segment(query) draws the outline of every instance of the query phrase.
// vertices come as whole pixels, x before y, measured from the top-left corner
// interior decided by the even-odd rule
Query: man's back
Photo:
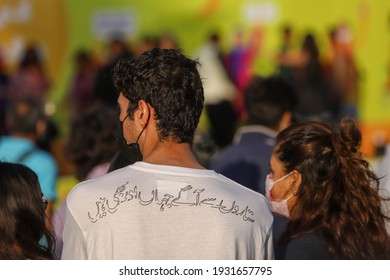
[[[67,200],[68,207],[64,232],[64,244],[63,259],[269,259],[273,258],[272,237],[272,215],[264,197],[212,171],[137,162],[133,165],[121,169],[99,178],[82,183],[71,192]]]
[[[265,181],[266,177],[269,172],[269,160],[270,160],[276,132],[266,127],[258,125],[250,125],[239,128],[235,136],[234,143],[223,150],[211,161],[210,167],[217,172],[253,190],[265,195]]]

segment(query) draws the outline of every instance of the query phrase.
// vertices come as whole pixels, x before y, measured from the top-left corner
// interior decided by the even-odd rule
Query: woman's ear
[[[302,177],[300,172],[298,170],[294,170],[291,175],[293,180],[292,184],[293,192],[296,194],[298,191],[300,187],[302,181]]]

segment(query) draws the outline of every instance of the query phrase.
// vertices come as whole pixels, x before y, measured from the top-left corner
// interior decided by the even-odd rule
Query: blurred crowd
[[[254,28],[247,39],[241,30],[235,31],[232,47],[227,48],[221,43],[223,35],[216,31],[209,32],[204,42],[190,56],[200,61],[199,71],[203,83],[205,99],[201,121],[196,131],[192,148],[197,159],[204,167],[212,169],[257,192],[267,196],[266,182],[272,150],[277,134],[292,124],[308,121],[321,121],[334,128],[344,116],[352,116],[359,120],[358,106],[360,101],[359,79],[361,75],[355,61],[352,35],[348,25],[341,24],[329,31],[327,48],[321,48],[314,32],[299,34],[290,24],[281,28],[281,42],[274,58],[275,70],[269,77],[256,74],[254,63],[259,56],[263,55],[262,47],[266,38],[262,28]],[[44,108],[53,84],[45,70],[45,61],[37,45],[27,46],[18,66],[12,73],[7,71],[3,60],[0,56],[0,161],[10,161],[27,165],[38,175],[43,195],[48,201],[46,212],[48,228],[56,230],[57,248],[57,259],[61,254],[61,232],[63,227],[64,207],[62,203],[67,193],[59,195],[59,185],[62,177],[72,175],[77,182],[100,176],[108,172],[111,161],[122,146],[117,104],[118,94],[113,84],[112,72],[119,59],[135,57],[153,48],[180,49],[180,40],[169,33],[158,36],[144,36],[136,46],[131,46],[119,37],[107,42],[107,54],[103,59],[95,57],[92,50],[82,49],[76,50],[73,57],[73,71],[64,98],[69,117],[66,124],[57,124]],[[388,151],[378,169],[379,176],[386,176],[389,172],[387,157]],[[59,126],[68,127],[66,136],[60,132]],[[63,162],[72,167],[63,169]],[[74,186],[66,186],[67,192]],[[57,140],[62,144],[53,146]]]
[[[274,53],[275,74],[282,76],[292,84],[298,95],[298,103],[293,116],[296,121],[309,120],[321,120],[335,124],[342,116],[353,115],[358,118],[359,86],[359,70],[355,62],[352,33],[347,24],[339,24],[327,33],[328,42],[320,46],[315,33],[295,31],[292,25],[285,25],[280,32],[280,47]],[[189,55],[200,60],[203,66],[199,69],[204,77],[205,96],[205,124],[208,135],[203,137],[211,137],[208,149],[220,149],[231,143],[235,129],[246,119],[243,91],[253,75],[257,74],[254,65],[257,59],[263,55],[262,48],[266,39],[263,28],[255,27],[248,34],[241,30],[232,30],[232,41],[229,47],[222,43],[227,40],[217,31],[210,31],[203,45],[197,47],[197,51]],[[115,38],[108,42],[103,56],[95,53],[92,48],[75,50],[72,61],[73,69],[64,97],[64,102],[56,105],[66,107],[70,119],[93,107],[104,105],[115,107],[117,95],[111,80],[111,72],[117,60],[123,57],[133,57],[155,47],[181,49],[180,42],[173,33],[165,33],[158,36],[144,36],[135,44],[129,44],[124,38]],[[49,99],[48,95],[53,86],[52,82],[45,69],[44,57],[37,45],[28,45],[18,64],[11,74],[5,66],[4,59],[0,55],[0,129],[2,136],[8,133],[5,124],[6,104],[20,98],[29,98],[43,104]],[[47,137],[55,138],[59,132],[55,128],[70,125],[50,123]],[[50,139],[46,139],[47,143],[42,143],[48,148]],[[207,143],[207,139],[202,139]]]

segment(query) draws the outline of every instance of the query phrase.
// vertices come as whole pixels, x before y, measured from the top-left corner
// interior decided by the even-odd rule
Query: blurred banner
[[[57,0],[2,0],[0,3],[0,48],[3,59],[10,71],[14,71],[27,45],[36,45],[39,50],[42,58],[46,63],[47,70],[54,81],[61,79],[62,70],[66,65],[66,53],[69,47],[69,43],[68,20],[72,20],[66,14],[66,10],[64,4],[67,1]]]

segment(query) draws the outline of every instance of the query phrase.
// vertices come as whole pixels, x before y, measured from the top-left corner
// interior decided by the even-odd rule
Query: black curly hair
[[[160,139],[162,141],[170,139],[178,143],[192,143],[195,130],[198,124],[203,107],[204,99],[203,87],[200,76],[197,69],[198,61],[188,58],[179,50],[155,48],[133,58],[125,58],[119,61],[114,70],[113,78],[116,89],[131,101],[128,110],[129,117],[132,118],[135,110],[138,108],[138,101],[143,100],[150,104],[155,110],[155,118]]]

